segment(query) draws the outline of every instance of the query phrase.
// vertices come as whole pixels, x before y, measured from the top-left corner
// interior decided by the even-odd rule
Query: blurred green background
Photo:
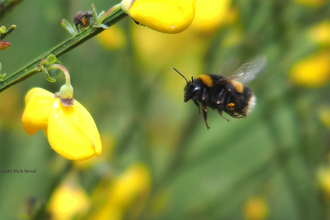
[[[330,88],[328,83],[330,76],[330,2],[323,0],[240,0],[206,1],[196,0],[196,14],[194,23],[184,32],[174,35],[162,34],[137,25],[127,17],[101,36],[94,38],[58,59],[69,69],[76,100],[83,104],[93,117],[101,135],[103,150],[102,155],[83,162],[70,162],[52,151],[42,131],[30,137],[21,126],[21,117],[24,110],[24,95],[33,87],[41,87],[55,93],[65,81],[61,73],[55,83],[49,83],[41,73],[0,93],[0,169],[36,169],[36,174],[0,173],[0,219],[214,219],[330,219],[330,169],[328,160],[330,143]],[[41,54],[71,36],[59,25],[63,17],[71,22],[78,11],[88,11],[93,2],[99,11],[108,9],[119,1],[83,0],[29,1],[25,0],[12,11],[0,24],[7,27],[14,24],[18,27],[6,40],[12,43],[12,48],[0,52],[3,73],[11,74]],[[257,97],[256,109],[245,119],[231,119],[229,124],[214,111],[209,110],[208,119],[211,129],[207,131],[202,117],[193,102],[183,103],[183,88],[186,82],[173,70],[174,66],[188,78],[204,73],[218,73],[221,68],[234,60],[241,62],[260,54],[266,55],[268,61],[266,70],[248,85]]]

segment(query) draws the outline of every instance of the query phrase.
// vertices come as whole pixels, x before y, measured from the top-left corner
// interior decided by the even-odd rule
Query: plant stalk
[[[102,28],[94,27],[92,25],[87,28],[56,46],[43,54],[33,61],[14,73],[4,80],[5,81],[0,82],[0,92],[1,92],[10,87],[36,74],[41,72],[38,67],[42,59],[46,59],[50,54],[54,54],[57,58],[63,55],[100,33],[105,30]],[[127,16],[121,9],[117,9],[108,17],[102,23],[108,26],[111,26]]]
[[[8,15],[17,5],[23,1],[24,0],[6,0],[1,2],[0,3],[0,21]]]

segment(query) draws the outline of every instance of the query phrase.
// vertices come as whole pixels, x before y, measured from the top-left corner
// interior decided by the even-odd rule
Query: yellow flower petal
[[[321,107],[319,110],[319,118],[322,123],[326,126],[330,128],[330,106],[323,106],[325,107]]]
[[[229,21],[230,17],[231,0],[204,0],[202,1],[196,1],[196,12],[194,20],[192,26],[198,30],[208,33],[212,32],[220,26],[224,24]]]
[[[73,219],[76,215],[83,214],[87,213],[90,205],[86,192],[80,187],[70,182],[66,182],[60,186],[54,191],[50,200],[47,208],[51,215],[53,220],[60,220]]]
[[[136,21],[154,30],[159,31],[165,33],[179,33],[188,28],[193,20],[195,12],[195,7],[194,0],[157,0],[159,1],[151,0],[135,0],[128,11],[131,17]]]
[[[25,102],[26,106],[27,104],[32,98],[36,96],[43,97],[53,97],[54,99],[54,94],[44,89],[36,87],[37,88],[32,88],[27,94],[25,97]]]
[[[150,172],[146,166],[141,164],[135,164],[130,167],[120,176],[111,184],[111,189],[109,195],[102,195],[103,197],[105,196],[106,200],[103,207],[99,210],[89,219],[93,220],[104,219],[118,220],[122,219],[129,208],[133,212],[137,214],[141,212],[145,204],[145,202],[150,191]]]
[[[330,45],[330,20],[326,20],[311,28],[308,33],[309,38],[316,43],[322,45]]]
[[[318,170],[318,182],[321,188],[327,197],[330,197],[330,171],[329,167],[323,167]]]
[[[94,122],[90,114],[79,102],[75,101],[74,106],[70,107],[66,107],[61,104],[59,99],[56,99],[51,109],[48,120],[48,139],[51,146],[57,153],[66,158],[72,160],[84,160],[89,158],[93,156],[94,154],[99,155],[102,150],[100,138],[98,131]]]
[[[303,5],[312,7],[316,7],[324,5],[327,1],[325,0],[293,0],[297,3],[299,3]]]
[[[252,197],[254,198],[250,198],[246,203],[244,207],[244,213],[245,219],[250,220],[262,220],[266,218],[268,214],[268,206],[264,199],[256,197]]]
[[[290,77],[293,82],[298,85],[307,87],[316,88],[326,85],[329,81],[330,77],[330,51],[321,51],[301,61],[294,65],[290,72]]]
[[[48,118],[52,104],[55,100],[54,95],[51,93],[43,89],[39,88],[34,88],[29,91],[25,98],[26,106],[25,110],[22,117],[22,121],[24,129],[26,130],[29,135],[32,135],[41,129],[47,129],[48,122]]]

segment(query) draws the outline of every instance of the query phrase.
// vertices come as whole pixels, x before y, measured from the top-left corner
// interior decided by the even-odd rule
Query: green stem
[[[115,11],[121,8],[120,4],[118,4],[112,7],[104,13],[104,14],[100,19],[101,21],[99,22],[103,22],[104,18],[105,20],[106,18],[107,17]]]
[[[0,21],[8,14],[20,3],[24,0],[9,0],[5,1],[7,0],[0,2]]]
[[[98,34],[105,29],[101,28],[90,26],[74,36],[68,39],[46,52],[36,59],[16,72],[0,83],[0,92],[36,74],[41,72],[38,67],[42,59],[46,59],[50,54],[54,54],[57,58],[61,56],[85,42]],[[118,9],[112,13],[109,17],[104,20],[103,24],[110,26],[116,23],[122,19],[127,16],[121,9]]]
[[[66,85],[71,86],[70,80],[70,76],[68,70],[62,65],[58,64],[54,64],[50,66],[49,69],[58,69],[62,71],[65,75]]]

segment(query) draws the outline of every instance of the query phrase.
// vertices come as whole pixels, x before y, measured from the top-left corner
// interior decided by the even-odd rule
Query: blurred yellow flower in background
[[[330,168],[328,167],[322,167],[324,168],[320,168],[318,172],[318,182],[321,188],[327,197],[330,198]]]
[[[149,194],[151,185],[150,178],[150,172],[146,166],[141,164],[135,164],[130,167],[120,176],[111,183],[109,193],[105,195],[106,200],[101,209],[97,210],[96,212],[90,219],[96,220],[103,219],[119,220],[124,218],[127,213],[128,208],[130,208],[130,212],[133,216],[137,216],[140,213]]]
[[[86,214],[88,210],[90,205],[88,197],[85,191],[80,187],[74,184],[67,182],[58,187],[53,193],[48,204],[47,208],[51,214],[51,220],[69,220],[78,215],[82,215]]]
[[[49,143],[54,151],[55,151],[62,156],[70,160],[84,160],[101,153],[102,149],[100,138],[97,128],[93,119],[87,110],[77,101],[70,107],[63,106],[60,101],[60,98],[55,98],[53,94],[41,88],[33,88],[28,93],[25,98],[26,107],[23,114],[22,119],[23,126],[29,135],[33,135],[39,130],[43,130],[48,138]]]
[[[330,128],[330,106],[324,106],[320,108],[319,112],[319,116],[320,120],[323,124],[329,128]]]
[[[198,0],[196,2],[196,11],[194,20],[192,24],[192,27],[200,32],[211,33],[218,29],[221,26],[229,23],[235,18],[237,13],[235,10],[231,10],[231,4],[232,0],[206,0],[202,1]]]
[[[21,112],[17,111],[20,109],[19,104],[19,95],[20,91],[17,87],[13,87],[11,88],[6,90],[0,93],[1,104],[0,107],[0,126],[4,126],[7,128],[15,129],[17,126],[16,127],[17,118],[19,118],[21,114]]]
[[[112,27],[108,29],[103,31],[103,32],[96,36],[96,39],[99,44],[103,47],[109,50],[115,50],[120,49],[124,47],[126,43],[126,37],[122,28],[117,25],[110,26]]]
[[[123,0],[121,4],[123,11],[127,13],[134,21],[139,23],[152,29],[164,33],[170,33],[172,34],[181,32],[188,28],[193,20],[195,12],[195,5],[194,0],[160,0],[156,1],[152,0]]]
[[[325,0],[293,0],[297,3],[307,6],[316,7],[324,5],[327,1]]]
[[[300,61],[293,66],[290,71],[290,78],[292,82],[298,85],[312,88],[316,88],[324,86],[329,82],[330,76],[330,51],[326,50],[327,51],[321,51],[306,58]]]
[[[320,45],[330,46],[330,20],[326,20],[309,29],[308,34],[309,38],[314,42]]]
[[[244,208],[244,215],[245,219],[250,220],[261,220],[265,219],[268,215],[268,206],[266,202],[263,198],[256,197],[252,197],[245,203]]]

